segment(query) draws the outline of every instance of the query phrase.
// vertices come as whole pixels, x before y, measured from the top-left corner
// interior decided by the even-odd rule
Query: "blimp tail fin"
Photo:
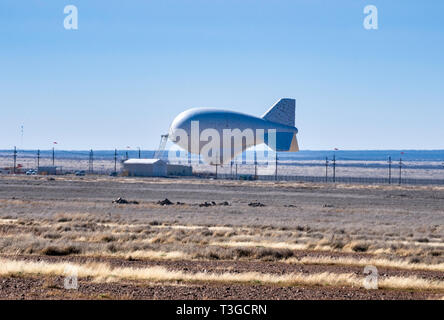
[[[295,125],[295,99],[282,98],[277,102],[261,117],[268,121],[274,122],[294,127]]]

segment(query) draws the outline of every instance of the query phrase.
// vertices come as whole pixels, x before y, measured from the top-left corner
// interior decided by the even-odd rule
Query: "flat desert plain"
[[[424,186],[357,185],[191,179],[130,178],[93,176],[80,177],[62,176],[4,176],[0,177],[0,299],[444,299],[444,187]]]

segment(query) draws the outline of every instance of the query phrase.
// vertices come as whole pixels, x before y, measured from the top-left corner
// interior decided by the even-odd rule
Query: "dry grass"
[[[294,256],[294,251],[287,249],[256,247],[233,247],[227,248],[223,247],[211,246],[200,250],[193,255],[193,259],[204,260],[237,260],[242,259],[250,261],[260,260],[265,261],[278,261],[287,259]]]
[[[0,259],[0,275],[4,276],[17,275],[51,275],[64,276],[68,270],[76,270],[79,277],[93,277],[97,282],[115,281],[122,279],[145,281],[165,282],[174,281],[198,282],[248,283],[282,285],[306,285],[362,287],[363,279],[352,273],[341,274],[324,272],[311,274],[295,273],[280,275],[254,272],[234,273],[229,272],[219,273],[209,273],[203,272],[191,273],[169,270],[163,267],[135,268],[123,267],[113,268],[103,263],[89,263],[82,265],[67,263],[32,262]],[[387,289],[397,289],[444,290],[444,281],[439,281],[422,279],[417,277],[388,277],[379,281],[379,287]]]
[[[320,189],[328,187],[323,183],[318,183],[294,181],[281,181],[277,182],[273,181],[233,181],[220,179],[211,181],[212,184],[227,186],[236,186],[243,185],[259,187],[288,187],[301,188]],[[208,182],[204,180],[183,178],[175,180],[163,178],[153,178],[145,179],[126,177],[113,177],[112,181],[116,183],[123,184],[167,185],[186,183],[192,185],[204,185]],[[334,188],[341,189],[387,190],[416,190],[420,189],[425,190],[433,190],[440,191],[444,190],[444,186],[421,186],[417,185],[413,186],[407,185],[385,185],[371,184],[367,185],[363,184],[347,184],[337,183]],[[83,176],[82,183],[110,182],[111,178],[104,176],[90,176],[86,178]],[[57,176],[55,179],[59,181],[70,181],[79,182],[78,178],[67,176]],[[28,181],[31,177],[25,176],[7,176],[11,180],[24,180]],[[32,178],[34,180],[46,180],[46,177],[37,176]]]
[[[444,188],[381,186],[330,185],[290,182],[281,183],[254,181],[211,181],[217,188],[205,190],[209,181],[195,180],[108,178],[85,178],[84,182],[64,177],[56,177],[56,181],[65,191],[57,193],[53,185],[46,187],[46,178],[36,183],[34,189],[19,187],[28,181],[25,177],[15,181],[13,187],[18,189],[0,200],[0,243],[0,275],[63,275],[68,263],[14,261],[14,255],[80,255],[88,258],[70,261],[103,261],[102,257],[112,257],[118,260],[178,260],[193,261],[193,266],[209,260],[224,260],[223,264],[208,262],[202,263],[217,267],[217,273],[175,271],[160,267],[142,268],[113,268],[108,264],[94,262],[75,265],[81,277],[89,277],[98,281],[114,281],[127,280],[176,283],[197,282],[215,282],[280,285],[318,285],[362,288],[364,275],[353,272],[361,267],[371,265],[381,268],[393,268],[386,273],[399,275],[395,277],[380,276],[379,287],[390,289],[443,290],[443,280],[435,272],[444,272],[442,210],[440,204],[444,203]],[[278,261],[293,264],[305,264],[304,270],[314,270],[314,273],[287,273],[290,266],[267,263],[262,265],[282,268],[280,273],[246,272],[256,261]],[[202,200],[202,194],[195,198],[195,190],[206,192],[206,200],[228,200],[231,206],[203,208],[197,206]],[[164,199],[162,188],[173,201],[185,201],[186,205],[158,206],[153,198]],[[124,206],[111,203],[112,198],[122,195],[139,201],[139,205]],[[95,193],[88,183],[104,181],[110,193]],[[260,200],[268,207],[257,209],[246,206],[262,192]],[[362,204],[360,200],[374,197],[375,205]],[[70,187],[81,193],[75,197],[70,196]],[[145,189],[142,193],[138,184],[145,184]],[[47,258],[46,261],[62,261]],[[88,188],[77,188],[80,184]]]
[[[123,252],[111,253],[107,255],[109,256],[128,259],[131,258],[139,259],[156,260],[191,260],[191,256],[183,252],[177,251],[163,252],[165,251],[138,250],[126,253]],[[96,257],[97,255],[91,255]]]
[[[214,246],[229,247],[262,247],[278,249],[303,250],[309,249],[309,244],[294,244],[282,242],[271,242],[239,241],[226,241],[224,242],[210,242],[210,245]]]
[[[247,181],[211,181],[220,189],[214,189],[215,195],[230,202],[231,206],[202,209],[192,205],[202,201],[193,197],[195,193],[187,193],[188,183],[205,187],[209,181],[195,180],[145,179],[93,177],[81,180],[70,177],[56,177],[56,183],[66,188],[67,197],[63,194],[49,195],[44,192],[53,192],[54,188],[46,189],[46,178],[30,179],[36,182],[34,190],[26,186],[26,193],[0,199],[0,239],[0,255],[81,255],[93,257],[111,256],[121,258],[172,260],[180,259],[187,260],[248,260],[287,261],[290,257],[290,263],[356,266],[371,265],[408,270],[426,270],[442,272],[444,262],[442,212],[436,209],[442,196],[444,188],[399,186],[328,185],[312,183]],[[128,198],[140,200],[140,206],[120,206],[111,203],[112,196],[97,194],[97,200],[87,197],[73,198],[69,196],[70,188],[103,181],[112,192],[128,194]],[[144,184],[154,192],[167,186],[177,188],[177,200],[185,201],[187,205],[163,207],[156,205],[155,201],[139,198],[140,188],[132,183]],[[252,196],[262,190],[272,194],[264,196],[267,207],[259,213],[246,205]],[[319,258],[310,257],[300,260],[293,258],[298,250],[318,251]],[[367,193],[378,201],[378,206],[361,205],[355,198],[367,197]],[[271,195],[275,193],[280,195],[277,199],[293,199],[283,195],[295,195],[298,200],[297,205],[288,206],[290,200],[275,200]],[[310,194],[313,189],[316,193],[316,201],[306,201],[300,197],[300,192]],[[12,179],[16,185],[27,184],[30,178],[22,177]],[[421,202],[411,209],[408,203],[418,195]],[[398,199],[401,195],[402,202],[393,204],[384,200],[388,197]],[[356,256],[334,258],[339,255]],[[208,192],[209,201],[214,193]],[[72,186],[68,181],[76,181]],[[282,226],[281,221],[289,222]],[[338,192],[345,193],[344,198]]]
[[[238,241],[210,242],[210,245],[216,246],[227,247],[260,247],[276,249],[302,250],[321,251],[323,252],[328,251],[361,252],[374,253],[368,250],[368,246],[364,247],[360,245],[351,245],[349,244],[343,247],[342,245],[339,247],[334,244],[326,243],[323,238],[320,240],[311,240],[301,243],[276,242],[266,241]]]
[[[418,244],[414,242],[402,242],[372,241],[368,240],[363,242],[354,240],[347,242],[336,240],[319,239],[307,237],[298,237],[298,243],[294,243],[278,241],[270,241],[273,237],[269,237],[267,241],[235,241],[228,239],[224,239],[224,241],[211,241],[208,245],[226,247],[260,247],[280,249],[322,251],[320,252],[331,251],[353,253],[364,253],[375,256],[380,255],[395,255],[401,257],[408,257],[432,255],[436,252],[436,257],[440,257],[442,253],[440,246],[430,246],[429,243],[416,245]]]
[[[444,263],[439,264],[435,264],[413,263],[407,261],[401,260],[391,260],[380,258],[360,258],[360,259],[348,257],[341,257],[337,258],[327,257],[311,257],[307,257],[297,258],[290,258],[284,261],[288,263],[301,264],[308,264],[331,265],[357,266],[364,267],[368,265],[372,265],[378,267],[393,268],[397,269],[412,270],[420,270],[435,271],[444,272]]]
[[[428,242],[418,242],[416,237],[406,240],[389,241],[382,239],[383,235],[367,234],[363,236],[358,231],[356,236],[339,232],[332,234],[306,226],[299,226],[295,229],[266,226],[262,227],[241,227],[210,225],[185,225],[177,223],[164,223],[153,220],[144,222],[121,222],[118,218],[106,218],[80,213],[67,215],[62,213],[49,218],[39,220],[26,218],[14,219],[0,219],[0,254],[30,254],[63,255],[80,254],[90,256],[102,256],[131,257],[143,259],[221,259],[225,260],[238,259],[255,259],[279,261],[292,256],[287,254],[259,252],[245,252],[241,250],[263,248],[271,250],[305,250],[327,252],[365,253],[375,258],[383,258],[389,260],[409,260],[416,263],[389,263],[394,267],[429,270],[440,267],[443,262],[442,251],[437,238]],[[388,235],[396,239],[397,234]],[[360,262],[350,261],[358,266]],[[229,248],[224,250],[218,248]]]
[[[381,279],[380,279],[378,283],[378,287],[384,289],[390,289],[407,290],[411,289],[416,290],[435,290],[444,291],[444,281],[430,280],[417,277],[405,277],[393,276]]]

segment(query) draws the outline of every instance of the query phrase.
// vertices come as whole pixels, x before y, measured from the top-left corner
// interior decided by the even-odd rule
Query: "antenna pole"
[[[16,146],[14,146],[13,161],[14,163],[13,168],[13,172],[15,175],[16,171],[16,165],[17,153]]]
[[[39,171],[39,167],[40,157],[40,150],[37,150],[37,171]]]

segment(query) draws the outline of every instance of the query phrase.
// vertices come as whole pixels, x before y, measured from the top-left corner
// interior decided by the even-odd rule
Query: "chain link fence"
[[[392,184],[444,185],[444,161],[435,160],[429,161],[399,159],[395,161],[373,158],[369,160],[359,160],[333,156],[319,157],[312,159],[296,160],[287,155],[268,154],[268,160],[255,160],[244,156],[234,160],[227,164],[217,166],[205,164],[199,157],[186,155],[181,157],[176,155],[173,160],[168,158],[168,153],[164,152],[161,157],[164,161],[175,164],[192,165],[194,176],[204,178],[232,179],[249,180],[322,182],[331,183]],[[154,158],[155,151],[138,150],[80,151],[55,150],[0,150],[0,174],[58,174],[62,175],[71,174],[88,174],[107,175],[120,172],[124,160],[131,158]]]

